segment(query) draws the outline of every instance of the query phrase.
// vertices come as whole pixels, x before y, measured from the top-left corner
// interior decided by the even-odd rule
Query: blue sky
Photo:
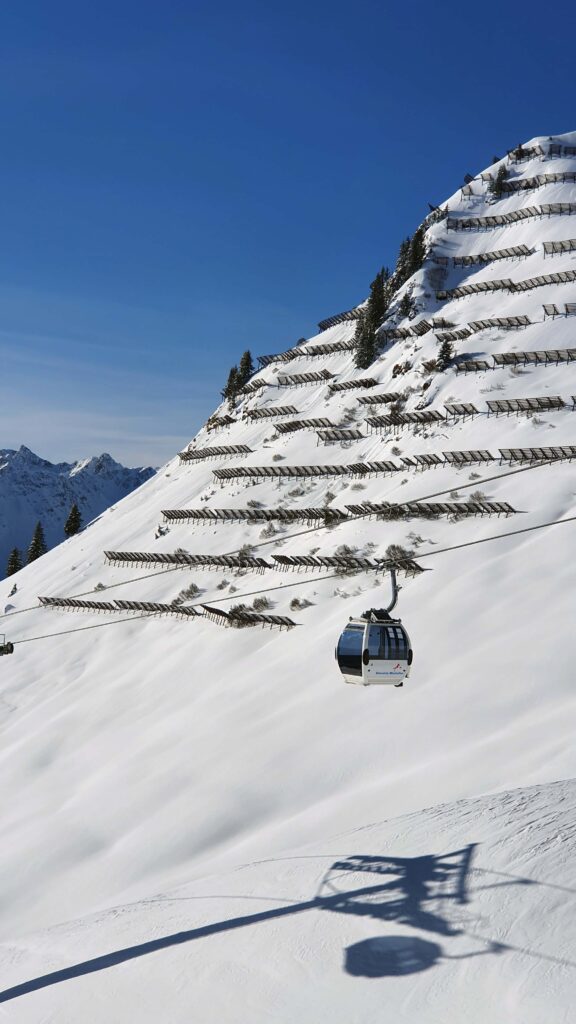
[[[106,450],[128,464],[160,464],[192,436],[216,404],[229,367],[248,346],[254,354],[278,351],[313,333],[317,320],[362,300],[377,268],[394,262],[399,243],[427,213],[427,202],[439,202],[505,149],[536,135],[574,130],[573,5],[561,0],[548,9],[534,3],[492,5],[371,2],[209,3],[186,0],[102,0],[97,4],[19,0],[0,10],[0,122],[2,126],[0,209],[0,449],[26,444],[48,459],[69,460]]]

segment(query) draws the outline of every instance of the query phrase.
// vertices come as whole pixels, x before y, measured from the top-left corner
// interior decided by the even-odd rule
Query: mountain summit
[[[81,510],[82,520],[85,525],[156,473],[152,468],[127,468],[118,463],[107,453],[71,463],[52,463],[40,457],[24,445],[17,450],[0,449],[0,573],[4,573],[9,553],[15,547],[26,553],[36,523],[41,520],[49,549],[64,540],[63,528],[72,505],[75,501]]]

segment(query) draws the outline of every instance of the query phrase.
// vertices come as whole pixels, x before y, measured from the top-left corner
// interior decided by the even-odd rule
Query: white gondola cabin
[[[378,617],[387,612],[371,610],[365,618],[351,618],[340,637],[336,652],[339,667],[345,682],[358,685],[390,685],[401,686],[409,675],[413,656],[409,637],[400,620],[388,617],[384,620]]]
[[[5,635],[1,634],[0,637],[0,656],[11,654],[14,652],[14,647],[13,643],[6,641]]]
[[[341,634],[335,653],[339,668],[346,683],[366,686],[371,685],[392,685],[400,687],[409,676],[413,655],[409,636],[400,619],[394,619],[389,614],[396,604],[398,592],[395,571],[391,569],[393,597],[388,609],[371,609],[358,618],[351,618]]]

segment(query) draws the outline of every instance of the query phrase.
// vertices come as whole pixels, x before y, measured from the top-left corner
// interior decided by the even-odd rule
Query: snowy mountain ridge
[[[53,464],[38,456],[24,445],[17,450],[0,449],[0,572],[4,572],[9,553],[15,546],[25,554],[37,521],[42,521],[48,548],[53,547],[64,539],[63,527],[73,502],[78,504],[85,525],[153,475],[155,470],[149,467],[132,469],[122,466],[107,453],[70,463]]]
[[[191,1005],[201,1021],[372,1021],[383,1017],[412,1023],[571,1021],[575,959],[573,953],[575,720],[573,603],[576,533],[572,523],[518,533],[576,515],[574,315],[576,134],[533,140],[507,159],[508,183],[529,183],[496,199],[484,171],[451,197],[428,223],[425,263],[396,297],[382,355],[366,370],[355,369],[351,348],[355,321],[338,322],[282,361],[270,361],[251,379],[252,392],[215,413],[232,421],[202,428],[184,453],[71,541],[20,572],[16,599],[0,582],[0,608],[16,653],[0,662],[1,770],[10,797],[0,812],[0,856],[3,995],[13,1019],[189,1021]],[[343,547],[373,561],[385,557],[390,544],[402,545],[428,571],[402,579],[398,613],[409,629],[415,653],[411,677],[403,689],[345,687],[333,658],[334,645],[349,616],[386,602],[390,586],[382,572],[283,568],[275,557],[330,557]],[[269,598],[267,613],[290,616],[299,625],[287,631],[225,628],[226,617],[176,614],[178,609],[252,604],[256,590]],[[366,502],[403,506],[395,518],[357,517],[347,508]],[[456,360],[441,373],[431,367],[444,334],[453,333]],[[214,557],[244,549],[265,560],[259,567],[217,564]],[[159,602],[162,618],[132,616],[115,601]],[[107,605],[72,613],[37,598],[84,599]],[[396,309],[408,289],[417,305],[417,316],[402,320]],[[297,521],[259,521],[248,512],[292,511]],[[324,507],[345,515],[335,528],[314,517]],[[277,431],[275,424],[320,419],[331,423]],[[385,398],[373,408],[363,399],[395,394],[393,420]],[[323,432],[344,426],[354,433],[344,441]],[[423,502],[449,502],[456,510],[424,509]],[[464,283],[482,286],[458,297],[451,293]]]

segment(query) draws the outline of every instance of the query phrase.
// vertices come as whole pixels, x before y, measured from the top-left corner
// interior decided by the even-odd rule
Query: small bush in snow
[[[272,602],[265,596],[259,596],[254,599],[253,604],[253,609],[258,612],[262,612],[268,609],[272,608]]]
[[[200,594],[200,589],[196,583],[192,583],[187,587],[185,588],[179,593],[178,598],[180,600],[185,600],[192,599],[196,597]]]
[[[414,557],[414,552],[412,549],[408,549],[398,544],[391,544],[386,549],[385,553],[387,558],[396,560],[411,559]]]

